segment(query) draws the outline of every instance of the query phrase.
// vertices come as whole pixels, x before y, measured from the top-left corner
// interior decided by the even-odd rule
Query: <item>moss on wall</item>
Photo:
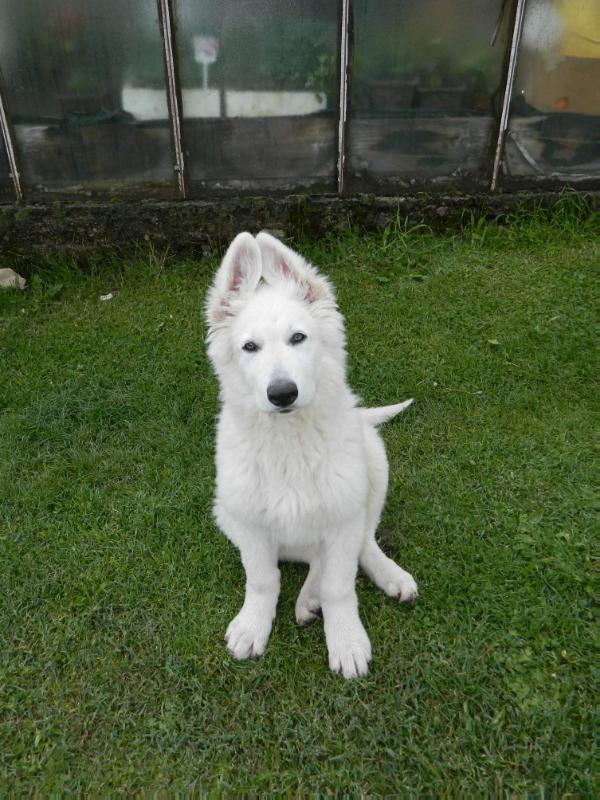
[[[292,195],[284,197],[229,197],[211,201],[81,202],[59,202],[21,207],[14,205],[0,206],[0,259],[5,263],[17,263],[24,271],[39,258],[66,254],[83,261],[90,255],[106,254],[128,256],[151,249],[173,260],[197,255],[228,241],[241,230],[257,231],[264,228],[277,231],[293,240],[302,235],[316,237],[350,228],[367,232],[383,228],[398,217],[410,225],[424,223],[438,230],[459,227],[474,218],[500,218],[519,207],[550,206],[563,196],[559,193],[518,193],[491,195],[460,194],[384,197],[361,195],[349,197]],[[600,192],[587,192],[586,196],[597,207]]]

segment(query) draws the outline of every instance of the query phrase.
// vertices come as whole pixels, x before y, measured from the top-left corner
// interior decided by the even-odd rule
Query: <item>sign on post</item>
[[[194,60],[202,65],[203,77],[203,88],[208,89],[208,67],[217,61],[220,44],[218,39],[214,37],[202,36],[193,36]]]

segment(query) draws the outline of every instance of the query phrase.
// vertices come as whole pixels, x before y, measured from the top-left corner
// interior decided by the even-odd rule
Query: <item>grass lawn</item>
[[[368,405],[417,398],[413,408],[383,429],[391,464],[390,492],[379,535],[383,547],[419,580],[421,596],[414,608],[398,606],[361,577],[357,583],[363,619],[372,641],[374,658],[369,678],[348,682],[328,671],[322,624],[301,630],[294,622],[294,602],[305,573],[300,565],[285,565],[277,621],[264,659],[237,663],[226,652],[222,634],[243,599],[243,573],[238,554],[210,519],[217,387],[205,355],[201,301],[219,257],[168,267],[155,258],[129,263],[99,262],[84,275],[66,263],[40,264],[27,291],[0,294],[0,786],[2,793],[183,791],[280,795],[335,792],[354,795],[592,797],[594,712],[592,622],[594,499],[592,486],[594,386],[594,271],[600,260],[598,219],[566,207],[550,218],[538,213],[505,226],[475,225],[461,235],[441,237],[396,227],[376,236],[346,235],[300,246],[335,282],[348,329],[351,383]]]

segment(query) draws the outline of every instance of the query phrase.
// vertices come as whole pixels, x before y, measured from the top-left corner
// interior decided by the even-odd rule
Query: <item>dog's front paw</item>
[[[359,619],[351,623],[334,627],[326,628],[326,636],[329,658],[329,665],[331,670],[341,673],[347,679],[366,676],[368,672],[368,665],[371,659],[371,645],[367,634]]]
[[[228,649],[234,657],[239,660],[260,656],[264,653],[270,634],[272,622],[248,608],[242,608],[236,617],[232,620],[227,629],[225,636]]]
[[[390,569],[390,573],[387,578],[383,588],[386,594],[391,597],[395,597],[402,602],[410,602],[416,600],[418,596],[418,586],[412,575],[397,565],[393,564],[394,569]]]

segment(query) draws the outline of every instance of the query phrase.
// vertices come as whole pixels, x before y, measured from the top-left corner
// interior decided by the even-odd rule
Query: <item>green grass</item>
[[[351,383],[369,405],[417,398],[411,410],[384,429],[393,477],[379,537],[386,550],[419,579],[421,597],[413,609],[396,605],[361,577],[357,587],[375,658],[369,678],[349,683],[328,671],[322,625],[298,629],[292,609],[305,572],[300,566],[284,565],[282,593],[271,641],[263,660],[236,663],[227,655],[222,634],[243,599],[243,574],[238,554],[211,522],[216,384],[206,361],[201,305],[218,256],[168,268],[155,258],[129,263],[98,263],[84,275],[68,263],[39,264],[28,291],[0,294],[0,787],[3,794],[177,790],[235,794],[333,793],[399,796],[593,797],[593,526],[598,505],[592,486],[595,339],[593,295],[599,258],[597,218],[565,206],[562,211],[515,218],[506,227],[475,223],[459,236],[438,237],[397,225],[377,236],[346,235],[300,246],[334,280],[348,324]]]

